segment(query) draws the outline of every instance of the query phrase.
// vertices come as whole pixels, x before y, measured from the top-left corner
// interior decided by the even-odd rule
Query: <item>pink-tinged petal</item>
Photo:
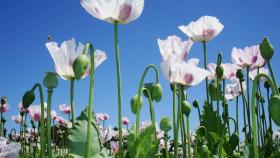
[[[253,80],[254,80],[257,75],[260,74],[264,74],[268,75],[269,74],[269,70],[266,68],[259,68],[259,70],[257,69],[250,70],[249,75],[250,79]],[[261,77],[260,80],[265,80],[265,78]]]
[[[211,40],[217,36],[223,29],[224,27],[219,21],[216,17],[210,16],[203,16],[198,19],[198,20],[194,22],[190,22],[187,26],[182,26],[184,25],[179,26],[179,29],[184,33],[191,39],[195,42],[200,42],[204,41],[206,42]]]
[[[5,113],[3,112],[8,112],[9,108],[9,107],[8,103],[5,104],[0,107],[0,112]]]
[[[22,116],[18,115],[16,116],[11,116],[11,118],[14,122],[18,124],[22,124],[23,122]]]
[[[39,122],[41,118],[41,106],[39,105],[32,105],[28,108],[29,110],[29,114],[32,120],[36,122]],[[44,109],[44,117],[46,117],[46,112]]]
[[[131,13],[132,7],[131,5],[127,4],[122,4],[120,7],[120,12],[118,17],[119,21],[124,22],[122,21],[126,21],[129,17]]]
[[[210,73],[210,76],[209,74],[208,79],[212,80],[216,78],[216,69],[217,65],[213,63],[209,63],[207,66]]]
[[[124,125],[128,125],[130,121],[129,120],[127,117],[123,117],[122,120],[122,124]]]
[[[252,45],[254,46],[246,47],[243,49],[241,49],[233,48],[232,53],[232,62],[238,66],[242,67],[243,68],[249,67],[252,68],[259,68],[264,66],[265,62],[262,58],[260,54],[259,46],[257,45]]]
[[[193,43],[191,40],[183,41],[182,41],[180,37],[174,35],[172,36],[167,36],[169,37],[165,40],[162,40],[158,39],[158,44],[163,61],[168,59],[171,58],[175,57],[181,59],[179,60],[184,60],[187,56],[190,50]]]
[[[65,104],[61,104],[60,106],[59,104],[59,109],[62,113],[66,114],[70,114],[71,110],[71,107],[70,106]]]
[[[191,64],[195,66],[197,66],[199,63],[199,59],[195,58],[191,58],[187,60],[187,63]]]
[[[58,116],[56,112],[57,111],[52,110],[51,113],[51,118],[52,120],[56,120]]]
[[[236,98],[237,96],[241,95],[241,88],[240,84],[238,80],[234,80],[233,83],[227,84],[225,88],[225,98],[228,100],[232,100]],[[242,85],[244,89],[246,85],[244,81],[242,84]]]

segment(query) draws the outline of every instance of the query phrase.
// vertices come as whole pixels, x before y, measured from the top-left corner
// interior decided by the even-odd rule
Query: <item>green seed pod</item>
[[[196,132],[198,136],[203,137],[205,137],[207,133],[207,131],[206,127],[202,126],[200,126],[197,130],[197,132]]]
[[[202,152],[205,153],[203,154],[208,153],[208,149],[207,145],[203,144],[205,145],[202,145],[201,150],[202,148]]]
[[[5,96],[1,98],[1,105],[3,105],[7,103],[7,96],[6,98]]]
[[[44,78],[43,82],[44,86],[48,88],[48,89],[52,89],[57,87],[58,83],[57,74],[52,72],[47,72]]]
[[[131,112],[132,110],[133,114],[137,114],[137,113],[141,108],[143,103],[143,99],[141,95],[140,100],[138,100],[138,94],[136,94],[136,96],[135,94],[131,100],[130,104],[131,106]]]
[[[274,53],[274,49],[270,42],[269,43],[268,37],[265,37],[262,42],[259,46],[260,51],[263,58],[264,59],[267,61],[271,59],[272,58]]]
[[[182,113],[186,115],[186,117],[188,117],[191,111],[191,104],[187,101],[183,101],[181,107]]]
[[[267,79],[264,83],[264,87],[267,89],[269,89],[271,86],[268,80]]]
[[[87,69],[90,63],[90,59],[86,55],[82,54],[82,55],[77,56],[72,66],[73,67],[74,75],[75,73],[75,78],[76,80],[80,80],[86,72]]]
[[[272,119],[278,127],[279,125],[280,127],[280,96],[275,95],[273,96],[272,96],[269,102],[269,104],[268,109]]]
[[[216,67],[216,74],[219,79],[222,79],[224,71],[223,67],[219,65]]]
[[[28,91],[23,95],[22,102],[23,107],[26,109],[32,104],[35,99],[35,96],[34,91],[30,90],[32,91]]]
[[[198,108],[199,104],[197,100],[196,100],[194,101],[193,102],[193,106],[196,108]]]
[[[162,98],[162,86],[158,83],[156,84],[154,84],[152,91],[152,99],[156,101],[157,102],[159,102]]]
[[[242,70],[243,69],[239,69],[238,71],[237,69],[236,76],[236,77],[242,81],[245,80],[243,78],[244,76]]]
[[[230,146],[232,151],[238,146],[239,142],[239,137],[238,132],[237,134],[236,132],[232,134],[229,141]]]
[[[172,126],[171,128],[171,121],[169,117],[165,117],[161,119],[160,124],[160,129],[164,131],[166,133],[171,130]]]

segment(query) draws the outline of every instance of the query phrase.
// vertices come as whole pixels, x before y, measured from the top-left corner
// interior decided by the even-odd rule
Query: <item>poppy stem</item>
[[[203,41],[203,45],[204,55],[204,67],[207,71],[207,58],[206,47],[206,43],[207,42]],[[207,103],[209,103],[209,97],[208,82],[208,77],[206,77],[206,89],[207,99]]]
[[[52,97],[53,89],[48,89],[47,104],[47,119],[46,117],[47,123],[47,147],[48,157],[51,158],[52,158],[52,154],[51,139],[51,99]]]
[[[118,21],[114,21],[114,42],[115,46],[116,60],[117,78],[118,96],[118,126],[119,144],[119,150],[118,154],[119,158],[123,158],[122,138],[122,121],[121,123],[122,115],[122,104],[121,87],[121,73],[119,52],[118,39]]]
[[[178,137],[177,132],[176,117],[176,86],[177,86],[176,84],[172,84],[173,88],[173,126],[174,142],[174,152],[175,158],[178,158]]]
[[[164,136],[165,150],[165,157],[168,158],[169,158],[168,146],[167,145],[168,137],[166,132],[164,132]]]
[[[92,118],[93,104],[94,86],[94,76],[95,62],[94,53],[94,49],[92,45],[93,44],[87,43],[85,48],[83,49],[90,49],[91,68],[90,69],[90,87],[89,92],[88,109],[88,116],[87,133],[86,147],[85,152],[85,158],[90,158],[91,156],[91,149],[90,151],[91,145],[91,134]]]
[[[278,87],[277,84],[273,70],[269,59],[267,62],[271,76],[274,87],[278,88],[276,87]],[[277,95],[279,95],[279,91],[277,89],[276,94]]]
[[[250,115],[255,115],[255,113],[250,114],[250,96],[249,87],[250,89],[249,84],[250,84],[249,80],[250,82],[249,73],[249,65],[247,68],[247,77],[246,82],[247,80],[247,86],[246,84],[247,88],[247,91],[246,89],[247,93],[247,115],[248,119],[249,131],[249,137],[250,141],[252,139],[251,134],[252,134],[252,130],[250,118]],[[255,95],[254,95],[255,93],[252,93],[252,96],[255,97]]]
[[[71,113],[71,117],[72,125],[74,125],[75,121],[75,117],[74,102],[74,83],[75,79],[73,77],[70,81],[70,99]]]

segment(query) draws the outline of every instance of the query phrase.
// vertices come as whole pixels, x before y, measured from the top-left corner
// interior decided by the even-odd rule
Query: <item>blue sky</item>
[[[0,96],[7,96],[9,100],[10,110],[6,115],[9,119],[8,124],[9,128],[16,125],[10,120],[10,116],[18,113],[17,105],[20,101],[24,92],[32,87],[34,83],[42,81],[45,72],[54,70],[54,64],[45,46],[47,35],[51,35],[54,41],[60,42],[75,37],[76,41],[84,42],[91,41],[96,48],[103,50],[107,53],[108,58],[96,71],[94,102],[94,111],[99,112],[106,112],[111,116],[110,124],[117,125],[117,92],[113,36],[113,25],[96,19],[87,13],[82,7],[79,0],[49,0],[45,1],[31,0],[22,1],[14,0],[8,1],[0,1],[0,65],[1,69]],[[276,50],[272,63],[278,78],[280,73],[279,55],[278,51],[280,47],[280,32],[279,28],[280,22],[278,8],[280,3],[276,0],[261,1],[251,0],[245,1],[237,0],[233,1],[217,0],[206,1],[202,0],[147,0],[142,14],[139,19],[127,25],[119,26],[119,32],[123,101],[123,116],[128,116],[134,123],[134,118],[130,110],[129,100],[137,91],[139,80],[146,65],[153,64],[159,66],[161,59],[157,43],[157,38],[165,39],[170,35],[177,35],[186,41],[187,37],[178,29],[179,25],[186,24],[204,15],[216,16],[225,26],[221,34],[207,45],[209,62],[215,62],[218,51],[222,51],[224,62],[230,62],[231,49],[235,46],[241,48],[259,43],[265,35],[269,37]],[[172,115],[172,96],[168,84],[160,71],[160,81],[163,86],[164,94],[162,102],[154,104],[157,122],[162,117]],[[87,105],[89,78],[76,82],[75,91],[76,116]],[[57,110],[60,103],[69,104],[69,82],[59,78],[59,85],[54,92],[52,107]],[[189,99],[192,103],[195,97],[202,103],[204,96],[204,83],[188,89]],[[190,57],[200,58],[200,66],[203,66],[202,46],[199,42],[191,48]],[[197,110],[193,109],[191,116],[191,129],[197,127],[198,123]],[[142,111],[141,120],[149,120],[148,106],[145,101]],[[154,81],[153,73],[148,75],[147,82]],[[230,107],[231,116],[235,116],[234,109],[234,103]],[[38,98],[35,103],[39,103]]]

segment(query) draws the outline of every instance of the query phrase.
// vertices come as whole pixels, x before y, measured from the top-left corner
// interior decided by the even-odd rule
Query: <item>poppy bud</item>
[[[197,100],[196,100],[194,101],[193,102],[193,106],[196,108],[198,108],[199,104]]]
[[[146,83],[145,85],[144,83],[144,88],[145,88],[149,91],[150,95],[152,95],[152,92],[154,83]],[[147,98],[148,98],[148,92],[147,91],[143,91],[144,96]],[[153,96],[151,96],[151,97],[152,97]]]
[[[222,66],[218,65],[216,68],[216,74],[219,79],[221,79],[223,76],[224,70]]]
[[[153,100],[156,100],[154,101],[159,102],[162,98],[162,86],[158,83],[156,84],[154,84],[152,92],[152,96]]]
[[[205,145],[202,145],[201,149],[202,147],[202,151],[205,155],[205,153],[208,153],[208,149],[207,145],[203,144]]]
[[[206,127],[202,126],[200,126],[197,130],[197,132],[196,132],[198,136],[203,137],[205,137],[207,133],[207,131]]]
[[[267,89],[269,89],[271,86],[268,80],[267,79],[264,83],[264,87]]]
[[[169,117],[165,117],[161,119],[160,124],[160,129],[164,131],[166,133],[171,130],[171,121]]]
[[[191,106],[189,102],[187,101],[183,101],[182,104],[181,108],[182,112],[182,113],[186,115],[186,117],[188,117],[191,111]]]
[[[243,81],[243,77],[244,77],[242,70],[243,69],[239,69],[238,71],[237,69],[236,76],[236,77],[242,81]]]
[[[135,95],[134,95],[130,102],[131,107],[131,111],[135,114],[137,114],[137,113],[141,108],[143,103],[143,99],[141,95],[140,100],[138,100],[138,94],[137,94]]]
[[[57,87],[58,83],[57,74],[52,72],[47,72],[43,81],[44,86],[48,88],[48,89],[52,89]]]
[[[1,98],[1,105],[3,105],[7,103],[7,96],[6,98],[5,96]]]
[[[268,109],[272,119],[275,123],[276,125],[280,126],[280,96],[279,96],[276,95],[272,96],[269,102],[269,104]]]
[[[222,54],[221,51],[218,55],[217,61],[217,65],[220,66],[222,62]]]
[[[29,90],[31,91],[28,91],[23,95],[22,102],[23,107],[26,109],[32,104],[35,99],[35,95],[33,90]]]
[[[259,46],[260,51],[261,53],[261,55],[263,58],[264,59],[267,61],[271,59],[274,53],[274,49],[270,42],[269,43],[268,37],[265,37],[262,42]]]
[[[75,78],[76,80],[80,80],[86,72],[87,69],[89,64],[90,64],[90,60],[87,55],[82,54],[82,55],[77,56],[72,66],[73,67],[74,75],[75,73]]]
[[[231,147],[232,151],[233,150],[238,146],[239,142],[239,137],[238,133],[234,132],[230,137],[229,143]]]

